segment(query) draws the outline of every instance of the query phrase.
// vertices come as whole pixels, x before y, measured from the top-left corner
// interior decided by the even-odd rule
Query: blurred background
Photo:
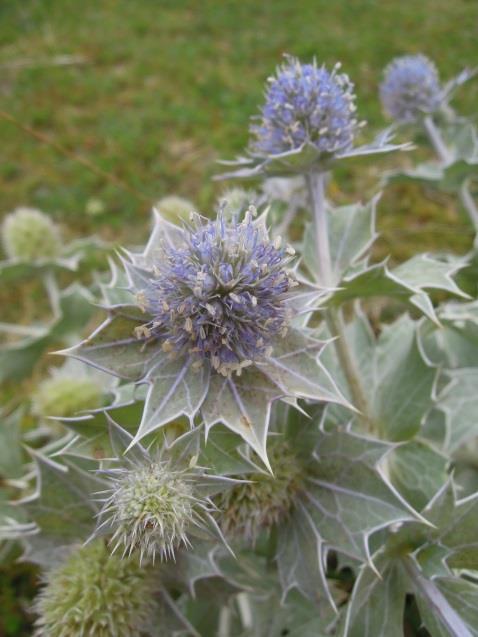
[[[67,238],[96,233],[108,240],[128,244],[145,239],[151,204],[170,193],[189,198],[206,214],[225,185],[210,180],[219,169],[216,159],[234,157],[247,145],[249,117],[257,112],[261,102],[264,83],[286,51],[306,61],[314,57],[330,66],[339,60],[356,85],[359,116],[369,122],[363,138],[368,139],[385,124],[376,93],[383,68],[396,54],[422,52],[435,61],[444,80],[466,67],[478,65],[478,3],[474,0],[200,0],[0,0],[0,191],[2,216],[20,204],[41,209],[62,225]],[[471,234],[451,198],[410,185],[390,186],[380,204],[378,225],[382,235],[376,249],[378,257],[391,253],[394,260],[404,259],[419,250],[448,248],[463,253],[471,243]],[[33,576],[28,569],[15,568],[15,575],[0,566],[0,637],[31,634],[17,599],[28,598]],[[338,203],[369,196],[378,189],[381,171],[408,158],[395,156],[374,164],[365,162],[348,171],[339,171],[331,185],[329,194]],[[459,92],[455,104],[464,115],[477,112],[478,82],[472,81]],[[26,290],[0,289],[0,304],[6,315],[15,304],[31,314]]]

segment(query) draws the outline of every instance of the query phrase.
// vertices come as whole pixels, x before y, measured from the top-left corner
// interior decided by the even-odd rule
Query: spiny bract
[[[140,637],[147,626],[154,604],[154,590],[149,570],[140,567],[138,560],[134,557],[122,559],[118,556],[111,555],[102,541],[96,541],[75,551],[64,563],[47,574],[45,584],[35,603],[35,610],[39,617],[36,622],[36,637]]]
[[[207,221],[194,214],[194,225],[184,231],[182,244],[178,246],[163,245],[160,258],[155,259],[153,273],[148,286],[137,293],[138,303],[153,319],[142,328],[141,333],[161,340],[163,350],[176,357],[180,355],[191,356],[197,368],[208,362],[219,374],[227,376],[270,354],[273,339],[286,333],[290,317],[290,309],[287,305],[288,293],[296,283],[287,267],[293,254],[292,248],[281,246],[280,238],[273,242],[269,240],[265,226],[255,223],[249,210],[244,220],[227,222],[221,213],[215,221]]]
[[[437,68],[425,55],[407,55],[395,59],[385,68],[384,79],[380,87],[380,95],[383,107],[386,113],[397,121],[402,123],[415,121],[425,114],[435,112],[440,106],[442,93]]]
[[[56,258],[61,253],[61,240],[58,228],[47,215],[36,209],[21,207],[6,216],[2,226],[2,241],[5,252],[9,258],[15,258],[27,261],[34,261],[52,259]]]
[[[306,143],[313,145],[320,152],[332,154],[337,151],[351,148],[357,129],[360,125],[355,116],[356,106],[352,83],[347,75],[338,73],[339,63],[329,72],[324,66],[318,67],[316,63],[310,64],[302,64],[295,58],[289,57],[284,65],[278,68],[276,76],[269,79],[269,84],[266,91],[266,100],[261,112],[260,123],[251,125],[251,132],[255,139],[252,143],[253,152],[264,155],[277,154],[297,149]]]
[[[136,548],[140,552],[141,560],[145,557],[154,561],[157,554],[162,559],[174,558],[176,549],[182,545],[190,545],[187,534],[188,528],[200,521],[201,513],[209,510],[210,504],[206,499],[202,499],[194,493],[194,476],[185,470],[175,470],[165,461],[153,461],[145,466],[135,466],[104,473],[109,476],[111,485],[100,516],[113,533],[110,544],[114,545],[113,552],[119,547],[123,546],[123,554],[131,554]]]
[[[271,442],[269,449],[269,457],[274,474],[266,473],[258,473],[247,476],[251,482],[240,484],[218,496],[217,505],[220,512],[220,525],[226,536],[232,536],[241,537],[247,541],[254,543],[262,530],[269,530],[276,524],[286,519],[293,505],[294,498],[302,486],[303,480],[303,470],[297,458],[286,443],[280,442]]]

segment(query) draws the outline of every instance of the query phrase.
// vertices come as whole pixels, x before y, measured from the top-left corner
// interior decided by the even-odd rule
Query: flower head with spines
[[[157,555],[161,560],[174,559],[177,548],[191,545],[188,535],[189,527],[194,525],[205,526],[201,516],[214,510],[212,503],[206,499],[199,498],[194,492],[195,475],[192,471],[174,469],[167,461],[154,461],[149,464],[117,470],[110,474],[111,489],[101,511],[108,525],[114,531],[110,541],[114,552],[122,545],[124,554],[130,555],[134,550],[138,550],[142,560],[155,561]]]
[[[103,541],[97,540],[74,551],[66,560],[47,574],[44,586],[37,599],[34,608],[38,616],[35,635],[41,637],[140,637],[147,629],[155,603],[155,592],[150,570],[141,567],[136,556],[125,558],[115,555],[111,555]]]
[[[421,117],[434,112],[440,107],[443,97],[443,91],[441,86],[437,69],[433,62],[420,53],[416,55],[406,55],[395,59],[385,68],[383,81],[380,87],[380,95],[383,107],[386,113],[399,123],[409,123],[417,121]]]
[[[231,489],[220,494],[217,499],[219,524],[227,537],[241,538],[250,543],[255,543],[261,531],[270,531],[277,523],[285,522],[293,506],[294,498],[304,485],[303,469],[297,457],[292,451],[289,444],[281,440],[273,440],[269,450],[269,457],[274,474],[262,472],[248,475],[249,481],[235,486]]]
[[[296,282],[287,266],[294,253],[293,248],[282,246],[280,240],[270,241],[263,226],[255,224],[253,219],[254,209],[250,208],[241,223],[234,217],[228,223],[221,212],[215,221],[208,221],[196,215],[192,216],[192,225],[185,231],[183,245],[176,247],[165,244],[154,264],[154,275],[147,287],[137,291],[138,301],[152,319],[143,327],[151,337],[161,340],[163,350],[173,357],[188,355],[194,359],[194,366],[210,365],[214,370],[224,376],[229,376],[271,353],[271,344],[276,337],[285,336],[292,313],[286,302],[288,294]]]
[[[210,475],[192,459],[187,463],[188,451],[184,455],[181,449],[196,435],[192,432],[168,445],[161,446],[153,453],[138,445],[129,454],[124,452],[132,437],[117,425],[111,421],[110,434],[113,448],[122,455],[120,465],[99,472],[107,484],[107,488],[98,494],[102,505],[93,537],[109,535],[108,545],[113,553],[122,549],[122,556],[129,556],[136,552],[139,556],[140,562],[153,563],[158,559],[164,561],[174,558],[178,549],[191,547],[191,536],[209,536],[225,541],[212,514],[217,510],[210,496],[235,486],[238,481],[225,477]]]
[[[266,223],[267,210],[256,219],[252,208],[242,219],[227,219],[220,213],[214,221],[195,214],[190,225],[180,227],[169,222],[156,211],[153,231],[143,253],[128,253],[123,262],[127,275],[127,284],[115,276],[104,302],[110,314],[91,336],[65,353],[116,376],[147,385],[143,416],[133,443],[185,415],[193,428],[200,417],[207,431],[220,422],[243,438],[268,466],[266,444],[271,405],[284,397],[323,400],[348,404],[318,359],[325,342],[318,339],[316,331],[296,325],[300,313],[309,311],[310,302],[315,302],[317,291],[304,283],[299,286],[290,265],[295,252],[278,238],[270,239]],[[123,290],[120,304],[112,293],[113,287]]]
[[[306,144],[310,144],[322,153],[331,154],[351,147],[356,133],[360,125],[356,117],[355,95],[353,91],[353,85],[347,75],[339,72],[340,66],[339,62],[330,72],[323,66],[318,67],[315,61],[311,64],[301,64],[297,58],[287,57],[285,64],[278,68],[276,76],[269,79],[266,95],[266,100],[261,112],[260,123],[251,125],[251,132],[255,139],[252,143],[252,152],[265,155],[273,155],[295,150]]]

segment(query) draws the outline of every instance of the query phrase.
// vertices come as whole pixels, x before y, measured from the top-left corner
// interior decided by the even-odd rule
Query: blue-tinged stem
[[[327,211],[325,201],[325,172],[310,172],[306,176],[310,202],[314,218],[315,241],[317,253],[318,277],[318,282],[326,288],[332,288],[334,284],[331,259],[330,255]],[[340,312],[333,308],[329,308],[324,315],[332,336],[337,337],[334,342],[338,358],[349,388],[353,403],[359,411],[367,428],[372,433],[373,427],[368,415],[369,409],[353,354],[347,342],[345,327]]]
[[[432,611],[433,616],[437,618],[446,629],[451,637],[474,637],[460,616],[450,604],[446,598],[433,581],[425,577],[415,561],[412,557],[408,556],[403,559],[403,565],[418,594],[426,599]]]
[[[426,116],[423,121],[424,127],[430,141],[437,155],[442,162],[447,166],[453,159],[453,154],[446,145],[439,130],[435,124],[431,116]],[[465,180],[460,187],[459,194],[460,200],[464,208],[467,212],[472,223],[476,231],[478,231],[478,209],[470,192],[468,180]]]

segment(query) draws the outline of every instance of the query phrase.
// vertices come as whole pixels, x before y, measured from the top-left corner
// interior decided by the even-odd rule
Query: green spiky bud
[[[185,470],[174,470],[167,461],[153,461],[147,465],[115,470],[111,477],[111,486],[100,516],[103,528],[109,527],[112,532],[111,544],[114,552],[118,547],[123,547],[123,554],[130,554],[137,549],[142,558],[154,561],[158,554],[161,560],[174,557],[176,549],[183,545],[190,545],[188,538],[188,530],[192,525],[201,526],[201,514],[209,512],[210,503],[194,494],[194,475]]]
[[[6,255],[10,258],[17,258],[26,261],[35,261],[53,259],[59,256],[61,249],[61,240],[58,227],[52,222],[50,218],[39,210],[21,207],[7,215],[2,226],[2,241]]]
[[[193,203],[187,199],[174,195],[167,196],[159,200],[156,205],[162,216],[172,222],[175,223],[188,220],[190,215],[195,209],[195,207]]]
[[[94,377],[66,375],[58,373],[40,383],[32,398],[32,411],[37,415],[45,418],[50,417],[69,418],[80,412],[99,408],[102,403],[102,389]]]
[[[43,637],[140,637],[148,627],[149,621],[154,608],[154,589],[150,570],[141,568],[136,557],[122,558],[110,554],[103,541],[96,541],[75,551],[64,563],[47,574],[44,586],[36,600],[34,607],[38,616],[35,636]]]
[[[219,522],[222,529],[226,536],[241,537],[248,542],[254,544],[261,531],[270,531],[272,527],[286,519],[292,509],[295,496],[302,487],[303,477],[303,471],[296,457],[291,451],[288,445],[282,441],[271,443],[268,455],[274,474],[266,473],[258,473],[247,476],[250,483],[239,484],[230,490],[222,493],[217,500],[217,507],[221,511]]]

